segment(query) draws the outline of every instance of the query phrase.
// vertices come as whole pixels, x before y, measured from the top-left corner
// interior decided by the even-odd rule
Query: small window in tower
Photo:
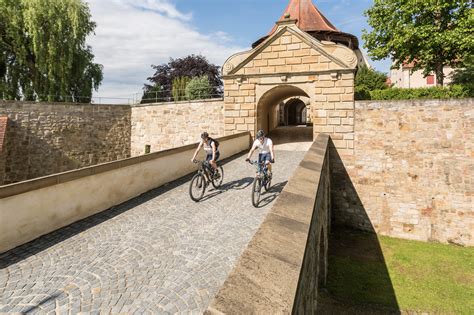
[[[429,85],[433,85],[434,83],[434,75],[428,75],[426,78],[428,86]]]

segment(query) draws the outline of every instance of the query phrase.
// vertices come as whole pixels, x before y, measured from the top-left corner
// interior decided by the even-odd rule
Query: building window
[[[434,75],[428,75],[426,78],[426,80],[428,85],[433,85],[434,83]]]

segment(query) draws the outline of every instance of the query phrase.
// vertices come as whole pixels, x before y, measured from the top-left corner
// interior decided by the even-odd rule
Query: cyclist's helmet
[[[257,139],[264,137],[265,137],[265,132],[263,130],[259,130],[256,135]]]
[[[207,132],[203,132],[201,135],[201,139],[208,139],[209,138],[209,134]]]

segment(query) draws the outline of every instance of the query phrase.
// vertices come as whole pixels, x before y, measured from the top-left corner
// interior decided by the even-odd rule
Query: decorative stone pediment
[[[223,76],[262,75],[280,74],[311,72],[325,72],[323,71],[354,69],[357,67],[358,59],[354,51],[342,45],[329,42],[321,42],[316,39],[305,32],[301,31],[296,25],[294,20],[286,20],[278,23],[277,31],[258,46],[251,50],[233,55],[225,63],[222,70]]]

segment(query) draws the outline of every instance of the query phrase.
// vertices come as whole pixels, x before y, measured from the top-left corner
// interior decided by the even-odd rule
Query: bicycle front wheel
[[[196,202],[200,201],[205,193],[206,185],[204,176],[201,174],[195,174],[190,183],[189,192],[191,199]]]
[[[272,177],[271,179],[271,177],[267,177],[266,182],[264,187],[266,192],[268,192],[271,186]]]
[[[218,166],[218,177],[213,177],[211,182],[214,188],[219,188],[222,184],[224,176],[224,172],[222,166]]]
[[[260,198],[261,190],[261,181],[257,176],[254,180],[252,188],[252,203],[254,207],[258,207],[259,202]]]

